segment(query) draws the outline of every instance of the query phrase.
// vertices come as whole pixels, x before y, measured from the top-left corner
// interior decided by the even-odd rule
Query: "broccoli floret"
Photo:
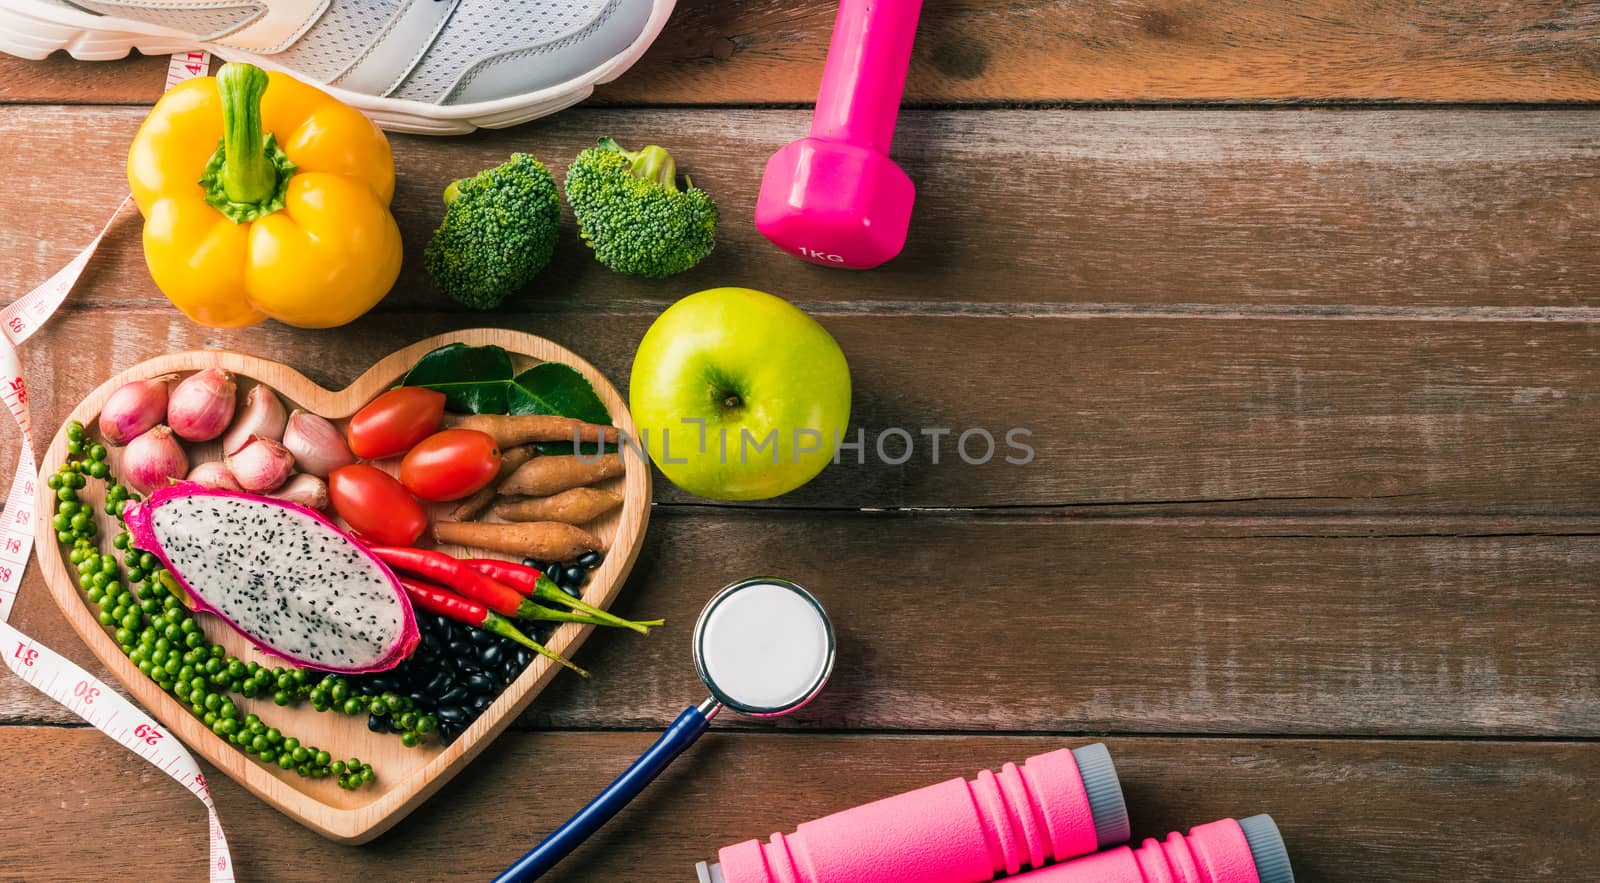
[[[425,251],[426,268],[435,285],[452,299],[468,307],[487,310],[498,306],[511,294],[527,286],[550,261],[557,242],[560,211],[559,196],[552,175],[536,158],[517,152],[504,164],[450,184],[444,194],[447,212]]]
[[[610,138],[600,138],[597,146],[581,153],[568,168],[565,191],[583,237],[603,265],[623,274],[662,278],[690,269],[712,251],[718,219],[716,204],[690,181],[686,190],[677,189],[675,161],[666,149],[652,145],[637,151],[626,151]]]

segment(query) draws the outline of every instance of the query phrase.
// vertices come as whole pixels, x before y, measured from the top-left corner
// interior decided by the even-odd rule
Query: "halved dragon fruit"
[[[414,649],[420,638],[411,604],[394,574],[363,546],[316,511],[282,500],[206,487],[192,482],[175,482],[124,513],[133,546],[157,555],[198,608],[219,616],[265,652],[302,667],[345,673],[380,671],[394,667]]]

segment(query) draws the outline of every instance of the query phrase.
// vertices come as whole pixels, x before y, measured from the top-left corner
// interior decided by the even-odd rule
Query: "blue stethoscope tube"
[[[657,740],[609,786],[553,833],[495,878],[496,883],[519,883],[538,879],[600,828],[635,797],[706,731],[712,718],[723,708],[720,702],[709,698],[699,705],[686,708]]]

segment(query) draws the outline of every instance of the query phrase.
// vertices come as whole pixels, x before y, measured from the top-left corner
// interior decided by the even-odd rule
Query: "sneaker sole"
[[[542,117],[576,104],[591,95],[595,85],[613,81],[638,61],[658,36],[674,8],[676,0],[656,0],[643,32],[625,51],[579,77],[537,91],[490,101],[458,105],[437,105],[424,102],[367,95],[309,81],[336,98],[362,111],[382,128],[390,131],[437,135],[467,134],[479,128],[504,128]],[[121,60],[135,50],[148,55],[165,55],[202,49],[225,60],[247,62],[265,68],[295,74],[265,58],[245,51],[196,40],[192,35],[139,22],[95,16],[32,0],[7,0],[0,7],[0,52],[36,61],[63,50],[79,61]]]

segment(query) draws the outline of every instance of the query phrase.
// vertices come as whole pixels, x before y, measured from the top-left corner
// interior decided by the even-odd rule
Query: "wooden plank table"
[[[1029,428],[1035,462],[970,466],[923,448],[903,467],[845,461],[799,492],[764,505],[709,505],[659,481],[651,536],[619,609],[676,623],[648,641],[598,634],[580,652],[592,681],[561,680],[479,762],[388,835],[363,848],[327,844],[217,776],[215,792],[245,879],[486,877],[589,797],[699,691],[687,657],[687,626],[712,589],[754,571],[786,574],[815,589],[836,617],[843,649],[837,678],[819,702],[777,726],[730,719],[556,874],[557,880],[679,880],[719,847],[859,802],[1063,745],[1106,740],[1121,769],[1137,836],[1225,817],[1272,812],[1303,880],[1584,880],[1600,857],[1600,505],[1600,165],[1600,9],[1579,0],[1456,0],[1427,4],[1221,2],[939,3],[926,10],[895,153],[921,188],[905,255],[873,273],[834,273],[784,257],[747,223],[764,158],[804,128],[831,22],[831,4],[813,0],[684,3],[646,60],[584,107],[516,129],[451,140],[394,137],[408,259],[398,288],[374,313],[340,331],[200,329],[180,317],[148,282],[132,217],[115,226],[78,296],[23,352],[39,424],[53,425],[105,375],[169,349],[224,346],[285,360],[326,385],[345,385],[378,356],[424,335],[491,322],[552,337],[623,383],[639,336],[662,307],[691,290],[733,282],[781,292],[817,316],[839,339],[854,368],[857,427]],[[417,265],[445,182],[526,149],[557,171],[597,134],[667,144],[724,209],[718,251],[693,272],[658,283],[604,272],[569,235],[538,287],[495,315],[465,314],[431,290]],[[6,673],[0,683],[0,877],[193,879],[204,865],[201,807],[130,755]],[[0,62],[0,291],[24,292],[71,258],[121,197],[125,146],[161,85],[164,59],[88,64]],[[100,673],[30,575],[14,622]],[[14,463],[17,434],[7,422],[3,459]]]

